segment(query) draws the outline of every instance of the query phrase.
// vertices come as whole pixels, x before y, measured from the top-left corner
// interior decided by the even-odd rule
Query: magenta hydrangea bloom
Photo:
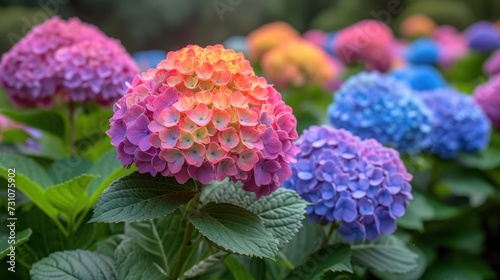
[[[392,234],[396,228],[396,220],[404,215],[409,202],[412,198],[410,181],[413,177],[407,171],[396,150],[384,147],[374,139],[363,140],[342,129],[336,129],[326,126],[313,126],[306,130],[296,142],[301,151],[297,156],[297,162],[291,165],[293,175],[284,183],[284,187],[295,190],[304,199],[311,203],[306,209],[309,219],[324,224],[332,222],[340,223],[339,232],[348,242],[352,242],[375,239],[381,234]]]
[[[178,51],[168,53],[167,59],[160,62],[156,68],[135,77],[130,88],[124,96],[115,103],[110,129],[107,133],[112,138],[111,143],[117,148],[118,158],[125,166],[134,164],[141,173],[149,173],[155,177],[159,172],[164,176],[174,176],[180,184],[191,178],[203,184],[207,184],[214,180],[221,181],[227,178],[242,182],[244,190],[256,193],[257,197],[270,194],[280,186],[291,174],[289,163],[293,162],[298,149],[293,142],[298,136],[296,130],[296,120],[292,113],[292,109],[283,102],[279,93],[261,77],[256,76],[243,54],[224,49],[222,45],[203,47],[189,46]]]
[[[483,67],[483,71],[490,76],[494,76],[495,75],[500,74],[500,50],[497,50],[492,54],[484,64]]]
[[[476,102],[483,110],[496,128],[500,128],[500,76],[495,76],[485,83],[478,86],[475,90],[473,98]]]
[[[8,52],[3,55],[0,64],[0,85],[5,88],[9,97],[18,105],[24,107],[42,106],[48,107],[52,104],[55,97],[59,97],[66,101],[84,102],[93,100],[102,105],[108,105],[114,102],[126,92],[126,82],[130,82],[138,70],[134,62],[119,41],[109,38],[96,27],[86,24],[75,18],[64,21],[58,17],[54,17],[35,27]]]

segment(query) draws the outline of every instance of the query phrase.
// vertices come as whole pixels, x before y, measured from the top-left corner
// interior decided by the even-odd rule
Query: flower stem
[[[188,248],[192,246],[192,238],[194,227],[192,223],[188,222],[185,230],[179,254],[177,261],[169,278],[171,280],[177,280],[181,274],[183,266],[185,265],[186,259],[188,255]],[[198,206],[200,198],[201,192],[201,184],[197,183],[197,188],[198,192],[189,204],[188,204],[186,212],[189,210],[195,210]]]

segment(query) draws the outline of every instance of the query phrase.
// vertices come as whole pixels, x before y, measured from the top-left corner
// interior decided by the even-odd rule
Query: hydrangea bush
[[[393,147],[403,153],[414,153],[420,151],[428,145],[428,137],[431,130],[431,113],[420,99],[415,96],[407,85],[391,77],[375,72],[364,72],[351,77],[345,82],[334,96],[335,102],[328,107],[328,114],[330,122],[335,128],[342,128],[347,130],[363,139],[374,138],[382,144]]]
[[[478,86],[475,90],[474,94],[474,98],[475,102],[479,105],[489,118],[495,127],[500,128],[500,75],[492,78],[488,81]]]
[[[292,165],[293,176],[285,182],[284,187],[297,191],[304,199],[312,204],[307,207],[307,213],[310,219],[322,224],[331,223],[340,223],[339,232],[348,242],[368,240],[374,240],[381,234],[392,234],[396,228],[396,219],[403,216],[410,199],[412,199],[410,182],[413,176],[408,173],[400,158],[397,151],[384,147],[373,139],[363,140],[342,129],[334,129],[327,126],[313,126],[306,130],[296,142],[301,151],[297,156],[297,162]]]
[[[438,70],[433,67],[429,65],[409,65],[402,68],[392,71],[391,75],[397,79],[407,83],[412,90],[421,91],[427,91],[435,89],[447,87],[447,84],[444,78]]]

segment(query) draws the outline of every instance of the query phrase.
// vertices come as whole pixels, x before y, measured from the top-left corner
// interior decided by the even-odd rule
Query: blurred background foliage
[[[280,20],[287,22],[301,32],[314,28],[330,31],[336,30],[367,18],[379,19],[387,23],[396,31],[401,20],[409,15],[420,13],[428,15],[439,24],[450,24],[462,29],[481,19],[496,21],[500,10],[500,0],[478,0],[474,1],[462,0],[323,0],[310,1],[306,0],[180,0],[146,0],[142,1],[126,0],[0,0],[0,53],[5,52],[34,25],[40,23],[52,14],[58,14],[65,18],[76,16],[87,22],[97,25],[109,36],[120,39],[129,52],[147,49],[174,50],[189,44],[205,45],[219,43],[233,35],[245,35],[265,23]]]

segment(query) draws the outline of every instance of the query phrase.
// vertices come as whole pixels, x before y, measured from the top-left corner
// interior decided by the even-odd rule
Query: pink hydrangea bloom
[[[339,59],[345,63],[350,64],[360,60],[364,62],[368,70],[374,69],[384,72],[389,70],[392,64],[391,48],[395,39],[390,28],[381,22],[374,20],[364,20],[339,31],[336,38],[335,49],[335,53]]]
[[[451,26],[447,25],[443,25],[436,28],[434,31],[432,36],[438,45],[441,51],[439,56],[438,61],[439,66],[446,68],[450,67],[458,60],[462,58],[467,54],[468,50],[468,46],[466,41],[462,34],[458,30]]]
[[[149,173],[155,177],[159,172],[164,176],[174,176],[180,184],[191,178],[205,184],[214,180],[221,181],[226,178],[242,181],[244,189],[256,193],[257,197],[269,194],[278,188],[292,174],[288,163],[293,162],[298,149],[292,141],[298,137],[296,130],[296,120],[292,113],[292,109],[281,100],[281,95],[262,78],[255,75],[249,61],[245,60],[243,54],[224,49],[222,45],[210,46],[203,48],[191,45],[176,52],[169,52],[166,59],[159,63],[156,69],[152,69],[135,77],[130,88],[124,96],[115,103],[110,129],[107,133],[112,139],[111,143],[117,148],[118,158],[125,165],[134,164],[141,173]]]
[[[131,80],[138,71],[137,67],[119,41],[109,38],[94,26],[83,23],[75,18],[64,21],[56,16],[35,27],[19,42],[8,52],[3,55],[0,64],[0,85],[5,88],[9,97],[17,104],[24,107],[42,106],[48,107],[52,104],[55,97],[60,97],[66,101],[78,101],[83,102],[94,100],[102,105],[108,105],[115,101],[126,92],[126,82]]]
[[[489,118],[495,127],[500,128],[500,75],[499,75],[492,78],[487,82],[478,86],[475,90],[474,95],[474,100],[478,103]]]

